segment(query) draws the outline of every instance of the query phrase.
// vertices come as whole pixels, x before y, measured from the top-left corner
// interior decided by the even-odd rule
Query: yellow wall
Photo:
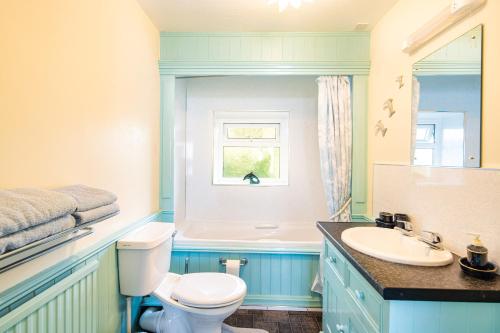
[[[383,18],[375,27],[372,33],[371,50],[372,67],[370,77],[369,104],[369,147],[368,151],[369,169],[369,193],[371,193],[373,163],[397,164],[408,165],[410,160],[411,102],[411,81],[413,64],[452,40],[480,24],[484,24],[483,111],[482,142],[482,166],[489,168],[500,168],[500,132],[497,128],[500,124],[500,98],[498,80],[500,80],[500,45],[497,40],[500,33],[500,0],[488,0],[487,5],[471,16],[441,34],[411,56],[400,51],[403,40],[448,5],[451,0],[400,0]],[[391,119],[387,119],[387,113],[381,108],[387,98],[393,98],[397,112]],[[385,138],[375,137],[373,128],[380,118],[389,129]],[[406,86],[399,90],[395,80],[398,75],[404,75]]]
[[[123,218],[140,218],[158,209],[159,141],[159,77],[157,67],[159,47],[159,33],[134,0],[86,0],[82,1],[62,0],[3,0],[0,4],[0,188],[21,187],[49,187],[78,183],[109,189],[118,195]]]

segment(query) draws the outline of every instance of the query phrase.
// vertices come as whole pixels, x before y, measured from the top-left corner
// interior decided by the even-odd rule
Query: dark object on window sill
[[[252,185],[256,184],[260,184],[260,179],[252,172],[248,173],[250,174],[244,175],[246,176],[242,179],[245,181],[245,180],[249,180]]]

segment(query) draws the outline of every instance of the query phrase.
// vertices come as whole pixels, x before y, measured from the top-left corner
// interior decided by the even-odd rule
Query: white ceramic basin
[[[363,253],[374,257],[380,259],[391,262],[419,266],[443,266],[453,262],[453,256],[448,250],[436,250],[414,237],[403,236],[398,230],[373,227],[356,227],[345,230],[341,236],[342,241],[352,248]]]

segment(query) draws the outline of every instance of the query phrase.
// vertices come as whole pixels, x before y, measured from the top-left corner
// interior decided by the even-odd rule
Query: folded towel
[[[98,223],[111,218],[119,214],[120,212],[121,211],[116,211],[116,212],[109,214],[88,222],[82,223],[81,223],[77,226],[81,228],[88,226],[88,225],[92,225],[96,223]]]
[[[20,189],[4,190],[0,189],[0,237],[2,237],[17,232],[21,230],[39,225],[60,217],[73,213],[77,207],[77,203],[74,198],[63,193],[40,189]]]
[[[48,222],[7,235],[9,236],[0,237],[0,254],[20,248],[31,243],[56,234],[65,230],[75,227],[75,218],[71,215],[66,215]]]
[[[98,220],[102,218],[119,212],[119,207],[117,203],[113,203],[108,205],[99,207],[94,209],[81,212],[77,211],[73,215],[76,219],[77,225],[88,223]]]
[[[77,201],[77,211],[82,212],[104,206],[111,204],[117,200],[116,195],[110,192],[100,189],[90,187],[83,185],[74,185],[56,189],[54,190],[71,196]]]

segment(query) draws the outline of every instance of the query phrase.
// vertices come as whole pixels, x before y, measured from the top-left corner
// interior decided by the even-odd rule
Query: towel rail
[[[61,246],[91,234],[93,233],[93,228],[90,226],[117,215],[120,212],[117,212],[107,215],[88,223],[68,229],[56,234],[37,241],[26,245],[18,249],[0,255],[0,274],[8,270],[37,258],[43,255],[51,252]]]
[[[48,237],[44,239],[31,243],[20,248],[0,255],[0,274],[22,264],[30,261],[54,250],[69,242],[79,239],[93,233],[93,229],[90,227],[83,227],[81,228],[72,228]]]

